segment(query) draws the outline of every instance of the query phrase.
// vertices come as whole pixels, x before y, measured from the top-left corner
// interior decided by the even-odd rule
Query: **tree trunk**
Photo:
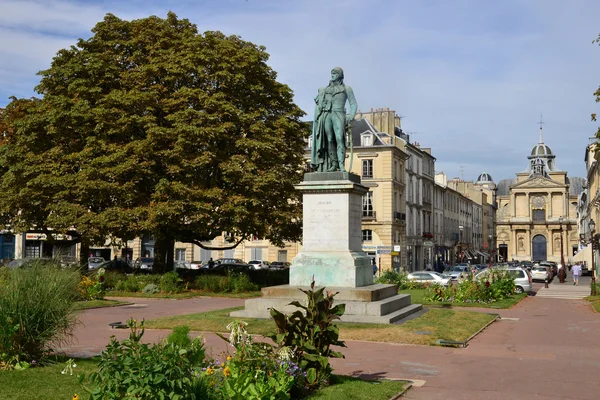
[[[83,236],[81,239],[80,245],[79,262],[80,267],[83,271],[88,269],[88,265],[87,265],[90,252],[90,243],[87,237]]]
[[[153,273],[162,274],[173,270],[174,239],[170,238],[157,238],[155,244],[155,254],[153,268]]]

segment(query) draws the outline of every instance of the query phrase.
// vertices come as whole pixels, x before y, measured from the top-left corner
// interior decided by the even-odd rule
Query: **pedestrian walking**
[[[376,264],[374,260],[373,263],[373,275],[376,276],[378,269],[377,265]]]
[[[581,274],[581,265],[580,263],[576,263],[572,268],[573,278],[573,285],[578,285],[579,281],[579,277]]]

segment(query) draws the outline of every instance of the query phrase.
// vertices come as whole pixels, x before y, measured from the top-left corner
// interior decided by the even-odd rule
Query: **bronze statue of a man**
[[[311,162],[316,171],[321,172],[346,171],[344,165],[346,153],[346,140],[345,135],[346,125],[351,123],[357,111],[357,105],[352,88],[343,83],[344,74],[342,68],[336,67],[331,70],[331,81],[327,87],[319,88],[317,97],[315,99],[316,104],[312,135]],[[348,100],[350,106],[349,115],[346,114],[345,105]]]

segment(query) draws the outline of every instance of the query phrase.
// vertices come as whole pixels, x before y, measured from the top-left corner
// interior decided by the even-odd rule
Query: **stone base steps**
[[[391,324],[423,309],[420,304],[411,304],[410,294],[397,294],[397,287],[393,285],[385,285],[377,284],[358,288],[340,288],[340,293],[336,295],[334,304],[339,303],[345,304],[345,312],[340,321],[347,322],[372,323]],[[273,308],[287,315],[299,309],[289,303],[295,301],[305,304],[305,294],[298,290],[298,287],[284,285],[266,288],[262,290],[263,297],[245,300],[245,310],[231,312],[230,316],[241,318],[270,318],[270,309]],[[336,292],[338,288],[332,288],[328,291]]]

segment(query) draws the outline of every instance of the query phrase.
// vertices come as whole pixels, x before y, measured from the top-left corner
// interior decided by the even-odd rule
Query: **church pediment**
[[[542,177],[533,177],[526,180],[511,186],[511,189],[537,188],[564,188],[567,186],[548,178]]]

